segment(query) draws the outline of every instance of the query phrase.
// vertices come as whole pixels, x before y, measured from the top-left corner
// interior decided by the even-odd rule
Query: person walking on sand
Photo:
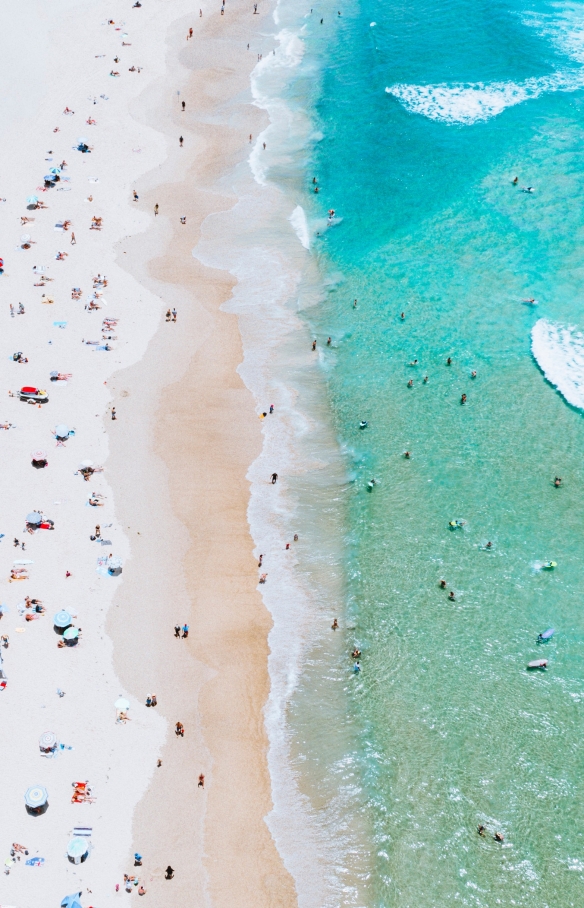
[[[179,146],[182,147],[183,147],[183,144],[184,140],[182,136],[182,134],[179,138]]]
[[[184,639],[188,638],[189,630],[189,626],[185,623],[182,628],[182,639]]]
[[[74,232],[72,232],[71,237],[71,245],[75,245],[76,244],[76,240]]]
[[[176,736],[184,737],[184,727],[182,723],[181,722],[177,722],[175,728],[175,732]]]
[[[159,206],[157,202],[154,207],[154,212],[155,216],[157,216],[159,212]]]
[[[272,484],[276,484],[278,479],[278,474],[274,472],[271,476],[271,482]]]
[[[139,197],[136,191],[137,190],[133,190],[133,201],[138,201]]]
[[[116,408],[114,407],[112,407],[111,415],[111,419],[114,420],[118,419],[117,418],[116,412]]]
[[[172,865],[168,865],[165,872],[165,878],[168,880],[173,878],[174,874],[174,869],[170,866]]]
[[[172,320],[175,324],[177,320],[177,312],[176,308],[173,308],[172,311]]]
[[[339,628],[338,622],[338,618],[334,618],[333,623],[331,626],[331,629],[335,630]]]
[[[204,788],[205,777],[203,773],[200,773],[198,779],[198,787],[200,788]]]
[[[101,532],[100,525],[96,525],[95,530],[95,536],[96,540],[101,538]]]
[[[184,100],[182,102],[182,110],[184,113],[186,105],[186,104]]]
[[[176,624],[174,628],[174,632],[175,638],[180,638],[181,628],[181,626],[177,624]]]

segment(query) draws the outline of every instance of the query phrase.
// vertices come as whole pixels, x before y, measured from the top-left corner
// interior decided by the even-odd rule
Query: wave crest
[[[537,321],[532,330],[532,354],[545,377],[571,405],[584,410],[584,334],[573,327],[566,327],[552,323],[542,318]]]

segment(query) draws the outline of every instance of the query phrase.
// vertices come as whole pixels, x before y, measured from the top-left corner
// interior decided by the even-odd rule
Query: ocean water
[[[563,907],[581,904],[584,895],[583,660],[584,319],[581,244],[584,233],[584,4],[415,0],[410,4],[365,0],[348,8],[324,0],[315,8],[279,5],[276,27],[295,43],[296,62],[277,84],[280,102],[258,181],[278,186],[288,200],[290,228],[304,257],[288,302],[301,322],[292,340],[308,345],[286,377],[298,389],[294,406],[306,414],[311,401],[339,453],[288,483],[295,503],[280,525],[296,521],[314,540],[298,557],[290,583],[302,582],[314,609],[312,628],[296,654],[285,702],[287,753],[306,816],[324,835],[310,839],[314,861],[328,867],[313,898],[296,866],[301,905],[364,905],[378,908],[519,905]],[[299,444],[305,457],[319,430],[303,425]],[[356,644],[362,652],[360,674],[353,674],[350,653]],[[527,672],[528,661],[547,658],[546,672]],[[547,645],[537,645],[537,634],[551,626],[556,634]],[[340,632],[330,631],[331,616],[339,617]],[[293,842],[283,847],[291,868]]]

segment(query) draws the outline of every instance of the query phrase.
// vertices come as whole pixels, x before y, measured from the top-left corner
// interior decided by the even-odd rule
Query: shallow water
[[[335,904],[439,906],[455,900],[467,905],[576,905],[582,898],[584,843],[579,823],[582,806],[582,558],[584,425],[580,413],[584,316],[580,299],[584,120],[584,8],[581,4],[423,3],[365,3],[351,11],[323,4],[304,21],[305,52],[288,103],[309,103],[313,143],[293,161],[303,169],[303,197],[290,176],[285,189],[307,211],[312,253],[322,275],[321,295],[303,313],[319,343],[319,361],[348,481],[339,491],[343,541],[331,534],[331,547],[342,552],[346,591],[345,631],[330,644],[320,636],[292,697],[289,719],[299,777],[335,839],[331,816],[338,817],[339,866],[335,868]],[[344,822],[358,806],[363,820],[348,859]],[[353,677],[349,653],[355,641],[363,652],[361,675]],[[550,660],[547,673],[528,673],[525,665],[543,654]],[[551,625],[557,630],[551,643],[538,647],[536,635]],[[553,573],[540,569],[548,558],[559,562]],[[503,848],[492,840],[495,830],[506,836]],[[325,224],[329,207],[337,211],[332,225]],[[459,530],[448,527],[456,517],[466,522]],[[475,833],[479,822],[488,828],[484,839]]]

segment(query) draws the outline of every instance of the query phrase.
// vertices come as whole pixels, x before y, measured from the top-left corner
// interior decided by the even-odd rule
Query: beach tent
[[[61,903],[61,908],[82,908],[80,900],[82,892],[78,892],[64,897]]]
[[[34,815],[39,815],[45,812],[48,807],[48,791],[42,786],[36,785],[29,788],[25,793],[24,798],[27,812]]]

